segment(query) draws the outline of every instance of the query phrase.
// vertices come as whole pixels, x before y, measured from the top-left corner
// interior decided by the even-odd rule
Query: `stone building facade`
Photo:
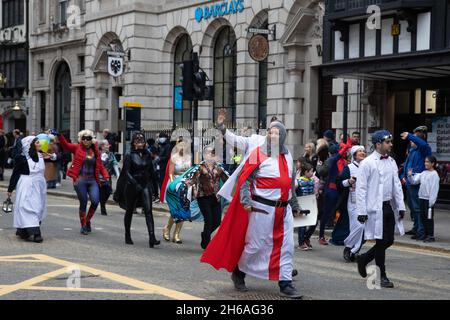
[[[199,101],[198,120],[211,124],[220,107],[227,107],[234,125],[250,125],[254,128],[263,128],[274,114],[283,120],[288,130],[287,143],[294,155],[299,156],[304,144],[314,137],[317,130],[320,56],[322,41],[321,18],[325,9],[321,1],[307,0],[242,0],[210,1],[188,0],[184,1],[164,0],[147,1],[127,0],[84,0],[61,1],[40,0],[32,2],[33,21],[31,35],[32,113],[33,131],[45,127],[57,127],[74,138],[81,128],[90,128],[98,132],[105,127],[117,132],[123,128],[123,106],[125,102],[138,102],[142,104],[141,125],[143,129],[150,129],[156,125],[179,126],[191,123],[190,103],[176,103],[180,73],[179,64],[191,49],[199,54],[200,67],[204,69],[215,89],[214,101]],[[275,25],[277,36],[269,35],[269,56],[265,62],[256,62],[248,54],[248,43],[253,34],[247,30],[251,27],[273,30]],[[108,54],[112,51],[124,53],[125,72],[119,77],[111,77],[107,72]]]

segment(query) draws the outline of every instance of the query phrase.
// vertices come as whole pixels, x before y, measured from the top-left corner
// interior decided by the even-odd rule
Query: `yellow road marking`
[[[1,289],[0,290],[0,296],[2,296],[13,292],[19,290],[29,287],[41,282],[45,281],[62,274],[67,273],[67,268],[62,268],[57,270],[44,274],[38,276],[24,281],[14,285]]]
[[[154,294],[154,292],[142,290],[117,289],[92,288],[80,288],[60,287],[38,286],[30,286],[22,289],[22,290],[45,291],[51,291],[74,292],[85,292],[104,293],[127,294],[146,295],[150,294]],[[12,287],[9,285],[5,286],[0,286],[0,289],[5,288]]]
[[[391,249],[395,249],[394,250],[407,252],[420,254],[437,257],[446,258],[450,258],[450,253],[441,251],[432,251],[428,249],[406,247],[394,244],[394,245],[387,250]]]
[[[165,296],[173,299],[184,300],[201,300],[201,298],[159,286],[151,284],[145,282],[106,271],[97,269],[90,267],[55,258],[41,254],[32,254],[30,255],[6,256],[0,258],[0,262],[45,262],[63,266],[64,268],[41,275],[14,285],[0,286],[0,296],[5,295],[18,290],[39,290],[58,291],[102,292],[132,294],[153,294]],[[75,266],[81,271],[93,274],[123,284],[140,289],[141,290],[131,290],[92,288],[81,288],[49,287],[39,287],[34,285],[62,274],[69,273],[68,268]],[[33,258],[37,260],[29,259]]]
[[[23,262],[40,263],[48,263],[45,261],[36,260],[28,259],[0,259],[0,262]]]

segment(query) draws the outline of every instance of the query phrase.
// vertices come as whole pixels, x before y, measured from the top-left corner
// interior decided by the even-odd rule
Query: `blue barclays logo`
[[[225,2],[203,7],[198,7],[195,11],[195,18],[197,22],[201,22],[203,19],[208,20],[211,16],[215,18],[215,17],[219,17],[231,14],[235,14],[244,11],[244,0],[230,0],[229,2]]]

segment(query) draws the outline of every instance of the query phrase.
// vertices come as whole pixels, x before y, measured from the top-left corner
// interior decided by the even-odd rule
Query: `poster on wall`
[[[438,170],[441,180],[441,184],[450,185],[450,117],[434,117],[432,124],[432,132],[428,136],[428,141],[432,150],[433,154],[437,158],[438,162]]]

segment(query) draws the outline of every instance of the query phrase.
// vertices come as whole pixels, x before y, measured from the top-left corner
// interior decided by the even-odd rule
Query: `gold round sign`
[[[251,58],[256,61],[260,62],[264,60],[268,57],[269,51],[269,45],[268,41],[266,37],[260,34],[257,34],[252,36],[252,37],[249,41],[248,47],[248,51]]]

